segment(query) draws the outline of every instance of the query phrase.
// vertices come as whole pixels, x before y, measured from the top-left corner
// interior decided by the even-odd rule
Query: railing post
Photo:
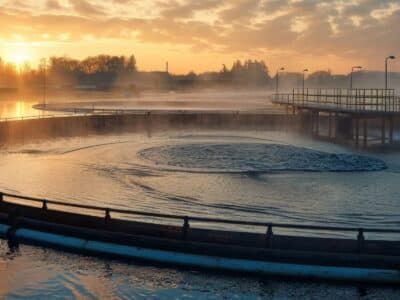
[[[110,209],[108,208],[106,208],[105,211],[105,220],[106,222],[110,221],[111,217],[110,213]]]
[[[387,109],[387,90],[385,90],[384,101],[384,110],[386,113]]]
[[[8,239],[9,245],[12,248],[17,246],[18,244],[15,234],[19,224],[19,218],[21,215],[19,208],[15,207],[10,210],[8,214],[8,218],[7,222],[10,226],[10,227],[6,233],[6,238]]]
[[[363,101],[364,111],[367,109],[366,104],[366,100],[365,89],[363,89]]]
[[[361,252],[363,248],[365,239],[364,235],[363,230],[362,228],[359,228],[357,238],[358,247],[358,251],[360,251]]]
[[[43,200],[42,205],[42,210],[47,211],[48,209],[47,205],[47,201],[45,200]]]
[[[295,105],[295,90],[293,87],[292,92],[292,98],[293,96],[292,102],[293,108]]]
[[[268,248],[271,244],[271,240],[273,236],[272,224],[269,224],[267,229],[266,236],[266,245]]]
[[[184,217],[183,232],[183,239],[186,240],[187,240],[188,232],[190,227],[189,222],[189,217],[187,216]]]

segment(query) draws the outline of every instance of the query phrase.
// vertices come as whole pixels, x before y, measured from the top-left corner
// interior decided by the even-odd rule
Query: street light
[[[282,67],[281,68],[277,70],[276,77],[276,94],[278,94],[279,84],[279,73],[280,71],[284,71],[285,69],[286,68]]]
[[[43,81],[43,102],[45,108],[46,106],[46,73],[47,63],[46,58],[42,58],[40,61],[40,67],[42,71]]]
[[[350,79],[350,89],[354,88],[353,87],[353,75],[354,69],[362,69],[362,66],[354,66],[351,68]]]
[[[304,95],[305,85],[305,72],[306,72],[310,71],[308,69],[304,69],[303,71],[302,82],[302,87],[303,93]]]
[[[396,58],[396,57],[392,55],[385,58],[385,89],[389,88],[388,87],[387,82],[388,73],[387,75],[388,71],[388,60],[392,59],[392,60]]]

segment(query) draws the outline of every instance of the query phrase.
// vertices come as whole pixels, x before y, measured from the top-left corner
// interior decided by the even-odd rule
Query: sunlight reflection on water
[[[37,103],[35,102],[21,100],[19,101],[0,101],[0,119],[11,118],[16,118],[21,119],[19,118],[28,117],[39,116],[43,113],[32,108],[32,104],[33,105]]]
[[[161,159],[145,160],[138,154],[145,149],[197,143],[205,145],[212,143],[233,144],[276,143],[332,153],[352,154],[353,151],[341,147],[296,137],[285,132],[237,132],[221,131],[169,131],[158,133],[123,133],[109,135],[65,138],[21,144],[1,150],[0,163],[0,189],[7,191],[29,195],[97,205],[172,213],[264,221],[317,224],[358,225],[377,227],[397,227],[400,223],[399,209],[400,187],[400,161],[398,156],[389,154],[380,157],[389,168],[384,171],[339,173],[333,172],[281,172],[261,174],[240,173],[234,174],[205,172],[201,173],[167,168]],[[14,299],[23,298],[37,299],[50,298],[89,298],[154,299],[191,298],[196,299],[297,299],[301,298],[328,299],[360,299],[396,299],[400,297],[400,291],[395,289],[370,287],[360,290],[357,286],[321,283],[301,282],[243,276],[238,277],[220,274],[165,268],[153,265],[100,259],[70,254],[38,247],[22,246],[15,252],[10,252],[5,242],[0,240],[0,297]],[[18,116],[31,113],[28,104],[4,104],[4,114]]]
[[[254,277],[250,276],[234,276],[200,271],[180,270],[129,261],[123,261],[107,260],[83,256],[52,250],[22,245],[16,253],[7,253],[5,242],[0,240],[0,298],[11,299],[27,298],[32,299],[56,298],[63,299],[176,299],[297,299],[301,298],[324,299],[359,299],[362,295],[364,299],[395,299],[399,297],[400,293],[398,289],[387,287],[367,287],[361,288],[351,285],[343,285],[331,283],[318,283],[279,279]]]

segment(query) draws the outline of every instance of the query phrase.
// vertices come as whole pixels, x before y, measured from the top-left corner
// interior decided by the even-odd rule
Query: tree
[[[128,59],[128,60],[125,67],[125,71],[129,73],[135,72],[137,71],[136,60],[135,56],[133,55],[131,55]]]

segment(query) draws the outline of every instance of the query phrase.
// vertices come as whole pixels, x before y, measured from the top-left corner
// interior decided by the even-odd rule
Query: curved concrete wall
[[[204,129],[211,130],[215,129],[238,130],[263,130],[268,129],[279,130],[285,127],[291,121],[283,115],[275,114],[270,114],[220,113],[212,112],[214,113],[156,113],[101,115],[82,115],[63,117],[58,117],[0,122],[0,144],[3,145],[7,143],[22,143],[44,138],[53,137],[83,136],[93,134],[103,134],[121,132],[147,132],[150,134],[155,131],[159,131],[173,129],[177,130],[200,129]]]

